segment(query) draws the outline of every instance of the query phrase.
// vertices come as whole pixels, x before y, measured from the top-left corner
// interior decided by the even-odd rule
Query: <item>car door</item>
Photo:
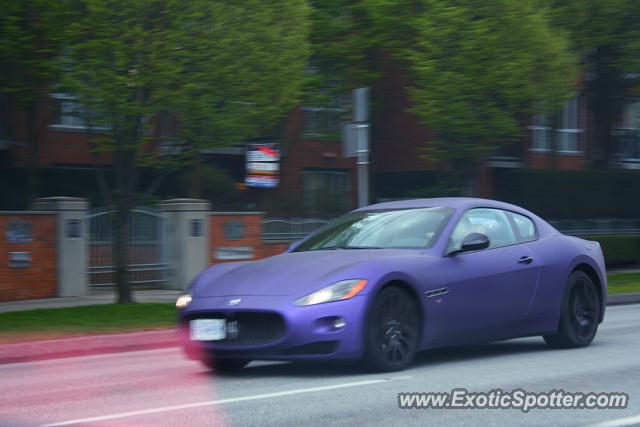
[[[459,248],[465,236],[473,232],[485,234],[489,238],[490,246],[486,249],[444,257],[443,262],[447,286],[438,308],[440,312],[439,333],[441,339],[455,341],[467,341],[493,339],[517,334],[522,322],[526,316],[534,296],[537,282],[538,268],[532,252],[523,241],[510,214],[504,210],[484,208],[475,208],[468,211],[463,215],[451,234],[447,252]]]

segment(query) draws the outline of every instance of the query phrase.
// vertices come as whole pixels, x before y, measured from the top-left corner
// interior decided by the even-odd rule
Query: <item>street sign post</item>
[[[357,157],[358,179],[358,206],[363,207],[369,205],[369,172],[368,168],[369,162],[369,88],[358,88],[353,91],[352,96],[352,116],[353,122],[345,125],[343,132],[343,155],[346,157]]]

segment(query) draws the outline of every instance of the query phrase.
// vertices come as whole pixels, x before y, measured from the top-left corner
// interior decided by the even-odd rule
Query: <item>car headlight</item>
[[[192,300],[192,296],[190,293],[186,293],[179,296],[176,301],[176,307],[180,309],[182,309],[186,307],[190,304]]]
[[[362,279],[351,279],[341,281],[317,291],[303,297],[295,301],[293,305],[302,306],[306,306],[336,301],[349,299],[355,296],[366,286],[368,280]]]

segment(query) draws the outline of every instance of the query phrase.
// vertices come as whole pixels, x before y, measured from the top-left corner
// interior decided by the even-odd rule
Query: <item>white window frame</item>
[[[629,99],[625,101],[623,108],[622,122],[620,127],[617,129],[632,130],[636,130],[640,129],[640,99]]]
[[[552,139],[553,135],[552,131],[552,127],[547,124],[548,116],[545,114],[535,114],[532,119],[532,125],[528,126],[528,129],[531,130],[531,151],[548,152],[552,150]]]
[[[63,113],[52,118],[55,122],[61,118],[59,117],[66,117],[71,119],[71,123],[52,123],[48,126],[52,129],[76,131],[84,131],[88,129],[83,117],[74,116],[69,113],[65,114]],[[63,102],[70,102],[75,104],[80,112],[86,109],[81,105],[79,103],[77,97],[64,93],[51,93],[50,97],[55,100]],[[107,131],[112,128],[109,126],[96,126],[92,129],[102,131]]]
[[[627,98],[624,103],[620,126],[615,129],[616,131],[636,132],[640,131],[640,98]],[[630,152],[626,150],[620,150],[619,146],[617,155],[622,162],[637,163],[640,159],[640,155],[634,157],[625,156],[625,152]],[[632,152],[636,152],[639,150],[632,150]]]
[[[580,146],[580,135],[584,133],[584,129],[580,127],[580,96],[576,96],[565,103],[562,109],[560,117],[561,128],[556,129],[557,143],[557,152],[561,154],[582,154],[583,150]]]
[[[319,113],[335,114],[337,116],[335,134],[339,135],[341,131],[342,115],[346,110],[342,108],[331,108],[311,106],[301,106],[300,109],[303,114],[302,122],[303,130],[303,135],[307,138],[324,138],[334,133],[328,132],[324,132],[318,124],[320,122],[317,118],[316,114]],[[311,130],[307,130],[307,121],[311,115],[316,124]]]

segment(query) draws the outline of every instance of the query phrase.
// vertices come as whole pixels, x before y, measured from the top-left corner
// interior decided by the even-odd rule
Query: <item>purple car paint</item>
[[[543,334],[550,344],[571,341],[576,347],[590,344],[599,323],[603,320],[607,285],[603,255],[598,243],[563,235],[535,214],[514,205],[490,200],[469,198],[437,198],[382,203],[355,210],[294,245],[285,253],[258,261],[218,264],[204,271],[190,286],[191,302],[179,311],[180,337],[185,353],[193,359],[222,362],[230,360],[375,359],[379,370],[394,370],[406,367],[416,351],[452,345]],[[200,319],[216,319],[212,325],[224,329],[213,339],[194,339],[192,322]],[[416,316],[400,320],[394,318],[392,304],[409,304]],[[339,297],[344,299],[308,305],[301,304]],[[401,296],[382,290],[389,287],[396,289]],[[331,291],[316,292],[335,284]],[[390,297],[389,305],[378,299]],[[397,345],[397,353],[389,349]]]

